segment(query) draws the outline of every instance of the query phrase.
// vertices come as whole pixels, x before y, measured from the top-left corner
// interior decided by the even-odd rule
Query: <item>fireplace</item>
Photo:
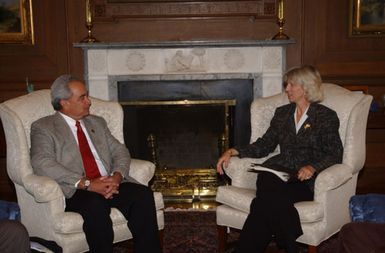
[[[132,156],[137,158],[151,161],[156,165],[157,169],[208,168],[213,168],[220,153],[226,148],[233,143],[233,127],[235,100],[183,100],[179,101],[137,101],[121,102],[124,112],[124,134],[125,142]]]
[[[235,100],[181,100],[179,101],[141,101],[121,102],[124,108],[125,120],[124,130],[125,136],[125,142],[133,156],[138,158],[152,161],[156,166],[156,171],[152,186],[153,190],[162,192],[166,201],[176,200],[180,201],[215,198],[216,188],[220,183],[216,174],[215,165],[219,155],[233,140],[233,120]]]
[[[178,200],[209,199],[215,197],[217,185],[224,183],[217,178],[215,166],[218,158],[222,152],[230,146],[246,144],[250,138],[250,105],[253,99],[253,81],[246,79],[232,79],[230,80],[161,81],[126,81],[118,82],[118,100],[122,104],[125,116],[124,129],[125,142],[133,157],[152,161],[156,166],[156,175],[152,185],[155,190],[162,192],[166,200]]]
[[[125,125],[125,141],[134,157],[147,159],[157,163],[157,175],[154,179],[163,182],[165,175],[172,176],[175,181],[189,181],[185,174],[193,169],[197,174],[199,183],[193,183],[188,195],[200,194],[206,190],[204,182],[212,181],[216,176],[214,169],[215,159],[227,145],[240,145],[248,143],[250,136],[250,118],[249,107],[252,99],[273,95],[282,91],[282,75],[285,68],[285,46],[295,42],[291,40],[279,41],[264,40],[260,41],[220,41],[186,42],[132,43],[78,43],[73,46],[84,49],[85,69],[85,79],[91,96],[107,100],[119,101],[124,108],[126,121],[130,119],[143,120],[145,125],[151,125],[151,119],[162,122],[163,130],[158,132],[153,129],[147,129],[141,127]],[[206,143],[199,140],[206,149],[200,148],[190,157],[181,147],[178,151],[186,153],[172,157],[174,143],[169,140],[184,143],[188,147],[196,132],[181,131],[180,136],[165,137],[169,129],[176,134],[179,128],[188,128],[188,124],[183,126],[177,121],[160,119],[183,112],[190,116],[178,116],[184,123],[189,123],[190,117],[198,117],[197,121],[208,122],[214,120],[222,123],[205,126],[196,125],[193,129],[210,129],[216,131],[199,134],[199,138],[212,140]],[[134,134],[132,128],[137,128],[143,132]],[[197,116],[209,118],[210,120],[201,119]],[[169,184],[163,189],[167,196],[166,190]],[[215,190],[207,195],[216,194]]]

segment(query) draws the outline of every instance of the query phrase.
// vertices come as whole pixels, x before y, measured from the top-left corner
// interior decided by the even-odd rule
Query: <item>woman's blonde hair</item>
[[[287,71],[283,78],[285,88],[288,82],[291,82],[298,85],[301,85],[305,92],[305,98],[310,102],[319,102],[323,100],[322,81],[319,71],[314,67],[309,65],[305,65],[305,66],[293,68]]]

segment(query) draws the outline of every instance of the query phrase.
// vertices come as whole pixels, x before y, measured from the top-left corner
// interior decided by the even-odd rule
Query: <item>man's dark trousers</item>
[[[82,190],[77,190],[73,196],[66,200],[66,211],[72,211],[81,214],[84,220],[83,229],[86,235],[87,242],[92,253],[97,252],[106,253],[113,252],[113,235],[112,222],[110,218],[110,213],[111,207],[116,207],[125,217],[128,221],[128,226],[133,235],[134,243],[134,253],[161,253],[155,206],[153,192],[147,186],[127,182],[121,184],[119,188],[119,194],[114,195],[112,199],[106,199],[101,195],[94,192]]]

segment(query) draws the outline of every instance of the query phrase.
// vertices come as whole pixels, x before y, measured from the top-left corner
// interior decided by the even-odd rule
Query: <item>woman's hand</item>
[[[226,150],[219,159],[217,163],[217,172],[222,175],[224,172],[222,167],[227,168],[227,167],[229,163],[230,157],[234,155],[238,155],[238,151],[232,148],[227,150]]]
[[[303,167],[298,171],[298,175],[297,176],[300,181],[308,180],[311,179],[316,171],[312,166],[308,165]]]

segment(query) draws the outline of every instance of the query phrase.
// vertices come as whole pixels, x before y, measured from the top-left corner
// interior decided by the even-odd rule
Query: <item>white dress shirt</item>
[[[297,112],[297,106],[294,113],[294,120],[296,128],[296,133],[298,134],[299,129],[301,128],[303,124],[306,120],[308,117],[307,112],[309,108],[309,106],[308,106],[302,115],[300,119],[297,124],[296,116]]]
[[[87,130],[83,124],[82,120],[80,120],[80,124],[84,133],[85,133],[86,137],[92,153],[94,157],[101,176],[106,176],[108,175],[107,171],[104,166],[92,142],[87,131]],[[70,128],[78,144],[77,129],[76,124],[76,120],[75,120],[68,116],[64,114],[59,112],[63,117],[66,122]]]

